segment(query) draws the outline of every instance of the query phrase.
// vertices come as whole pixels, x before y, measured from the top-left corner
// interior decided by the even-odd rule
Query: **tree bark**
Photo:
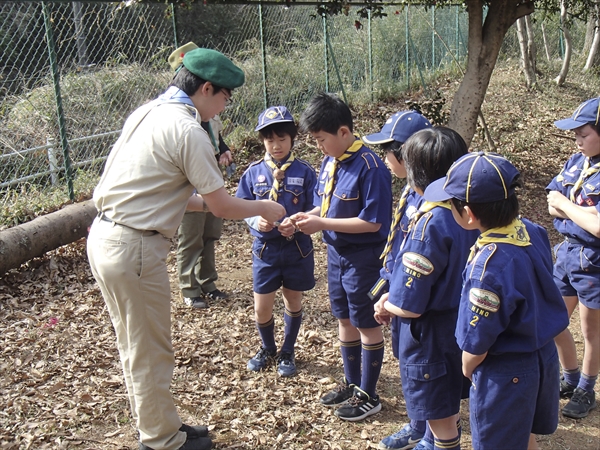
[[[569,70],[571,57],[572,53],[572,41],[569,27],[569,23],[567,15],[567,9],[564,0],[561,0],[561,18],[562,28],[564,36],[565,48],[565,52],[562,65],[561,70],[559,74],[555,80],[558,86],[562,86],[567,76]]]
[[[467,66],[463,80],[453,100],[449,122],[449,126],[458,132],[465,140],[469,146],[476,131],[477,120],[504,37],[512,24],[520,17],[532,13],[534,9],[533,2],[522,3],[515,7],[516,2],[508,0],[500,0],[489,2],[489,9],[484,23],[483,20],[483,0],[467,0],[466,4],[469,17],[469,30]]]
[[[551,60],[551,57],[547,40],[547,38],[545,30],[545,26],[543,22],[541,24],[541,28],[543,41],[545,52],[548,62],[552,61]]]
[[[87,235],[87,231],[97,213],[92,199],[85,202],[69,205],[58,211],[37,218],[31,221],[0,232],[0,276],[10,269],[15,268],[35,257],[41,257],[44,253],[75,241]]]
[[[590,45],[589,50],[588,56],[583,71],[587,71],[593,67],[598,65],[600,42],[600,7],[598,2],[596,2],[593,12],[590,14],[590,18],[588,23],[594,23],[592,38]],[[586,42],[587,40],[587,33],[586,35]]]
[[[532,88],[536,83],[535,62],[533,58],[534,50],[530,47],[533,43],[529,36],[529,32],[525,17],[520,17],[516,22],[517,35],[518,37],[521,55],[521,65],[524,72],[527,88]]]

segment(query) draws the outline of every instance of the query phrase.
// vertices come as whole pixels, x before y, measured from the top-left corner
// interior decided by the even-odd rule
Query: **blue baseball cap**
[[[598,125],[600,116],[600,97],[591,99],[584,102],[578,107],[570,118],[555,121],[554,124],[557,128],[564,130],[572,130],[588,124]]]
[[[437,180],[429,185],[424,192],[424,198],[429,201],[443,201],[453,198],[469,203],[488,203],[508,199],[515,191],[513,183],[519,174],[518,170],[506,159],[497,153],[473,152],[465,155],[455,161],[448,171],[446,177]]]
[[[289,122],[294,123],[294,120],[291,114],[286,107],[282,106],[274,106],[267,109],[260,113],[258,120],[258,124],[254,131],[258,131],[268,126],[272,125],[276,123],[280,123]]]
[[[364,142],[371,145],[376,144],[382,144],[397,141],[403,143],[413,134],[423,129],[432,127],[431,123],[421,114],[413,110],[401,111],[394,114],[387,120],[380,132],[368,135],[363,137]]]

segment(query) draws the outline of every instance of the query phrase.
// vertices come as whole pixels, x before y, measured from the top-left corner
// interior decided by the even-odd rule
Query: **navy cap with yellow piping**
[[[519,175],[518,171],[507,159],[496,153],[481,152],[467,153],[457,160],[449,169],[446,177],[437,180],[428,186],[424,193],[424,198],[429,201],[442,201],[454,198],[469,203],[488,203],[507,199],[515,192],[514,181]]]
[[[570,118],[559,120],[553,123],[558,128],[564,130],[572,130],[583,126],[589,124],[597,126],[599,124],[600,114],[600,97],[596,98],[590,99],[578,106],[578,107]]]

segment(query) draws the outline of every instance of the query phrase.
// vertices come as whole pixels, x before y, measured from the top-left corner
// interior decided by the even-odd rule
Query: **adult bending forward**
[[[232,90],[244,84],[244,73],[220,52],[206,49],[197,49],[185,55],[182,68],[172,82],[168,90],[155,100],[137,109],[126,121],[121,136],[109,155],[104,172],[94,194],[94,201],[99,213],[92,226],[88,240],[88,255],[92,271],[102,291],[115,331],[132,413],[140,434],[140,450],[203,450],[212,448],[206,427],[192,427],[182,424],[169,391],[174,365],[174,358],[170,330],[170,287],[166,262],[171,243],[185,210],[209,210],[219,217],[240,219],[261,214],[269,223],[282,219],[285,214],[284,208],[275,202],[243,200],[228,196],[209,137],[199,123],[223,111],[230,99]],[[190,197],[195,188],[200,195]]]

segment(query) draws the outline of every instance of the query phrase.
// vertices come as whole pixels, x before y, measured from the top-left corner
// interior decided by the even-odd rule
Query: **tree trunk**
[[[525,22],[525,26],[527,34],[527,44],[528,54],[530,62],[534,75],[534,79],[537,72],[537,50],[535,42],[535,37],[532,24],[531,18],[531,14],[527,14],[529,15],[524,16]]]
[[[545,26],[543,22],[541,24],[541,28],[543,41],[545,52],[548,62],[550,62],[551,61],[551,57],[547,40],[547,38],[545,30]]]
[[[592,38],[590,45],[589,50],[588,56],[583,71],[587,71],[591,68],[598,65],[599,54],[600,40],[600,7],[598,2],[596,2],[593,12],[590,15],[590,19],[588,23],[594,23]],[[587,39],[587,33],[586,35],[586,41]]]
[[[49,251],[70,243],[87,235],[88,228],[97,214],[93,201],[89,200],[85,202],[69,205],[58,211],[37,218],[31,221],[15,227],[0,231],[0,276],[10,269],[18,267],[22,264]]]
[[[489,9],[484,23],[483,20],[483,0],[467,0],[466,5],[469,16],[468,55],[465,75],[457,92],[454,97],[452,105],[449,126],[458,132],[465,140],[469,146],[476,131],[477,120],[504,37],[512,24],[520,17],[533,12],[533,2],[522,3],[515,7],[516,2],[508,0],[500,0],[489,2]]]
[[[517,35],[518,37],[521,55],[521,65],[524,72],[527,88],[532,88],[536,83],[536,76],[534,62],[532,59],[532,50],[530,49],[531,41],[529,38],[527,26],[525,17],[520,17],[516,22]]]
[[[565,48],[565,52],[562,65],[561,70],[559,74],[555,80],[558,86],[562,86],[567,76],[569,70],[572,51],[572,41],[569,27],[569,23],[567,15],[567,9],[565,4],[565,0],[561,0],[561,18],[562,28],[564,36]]]

